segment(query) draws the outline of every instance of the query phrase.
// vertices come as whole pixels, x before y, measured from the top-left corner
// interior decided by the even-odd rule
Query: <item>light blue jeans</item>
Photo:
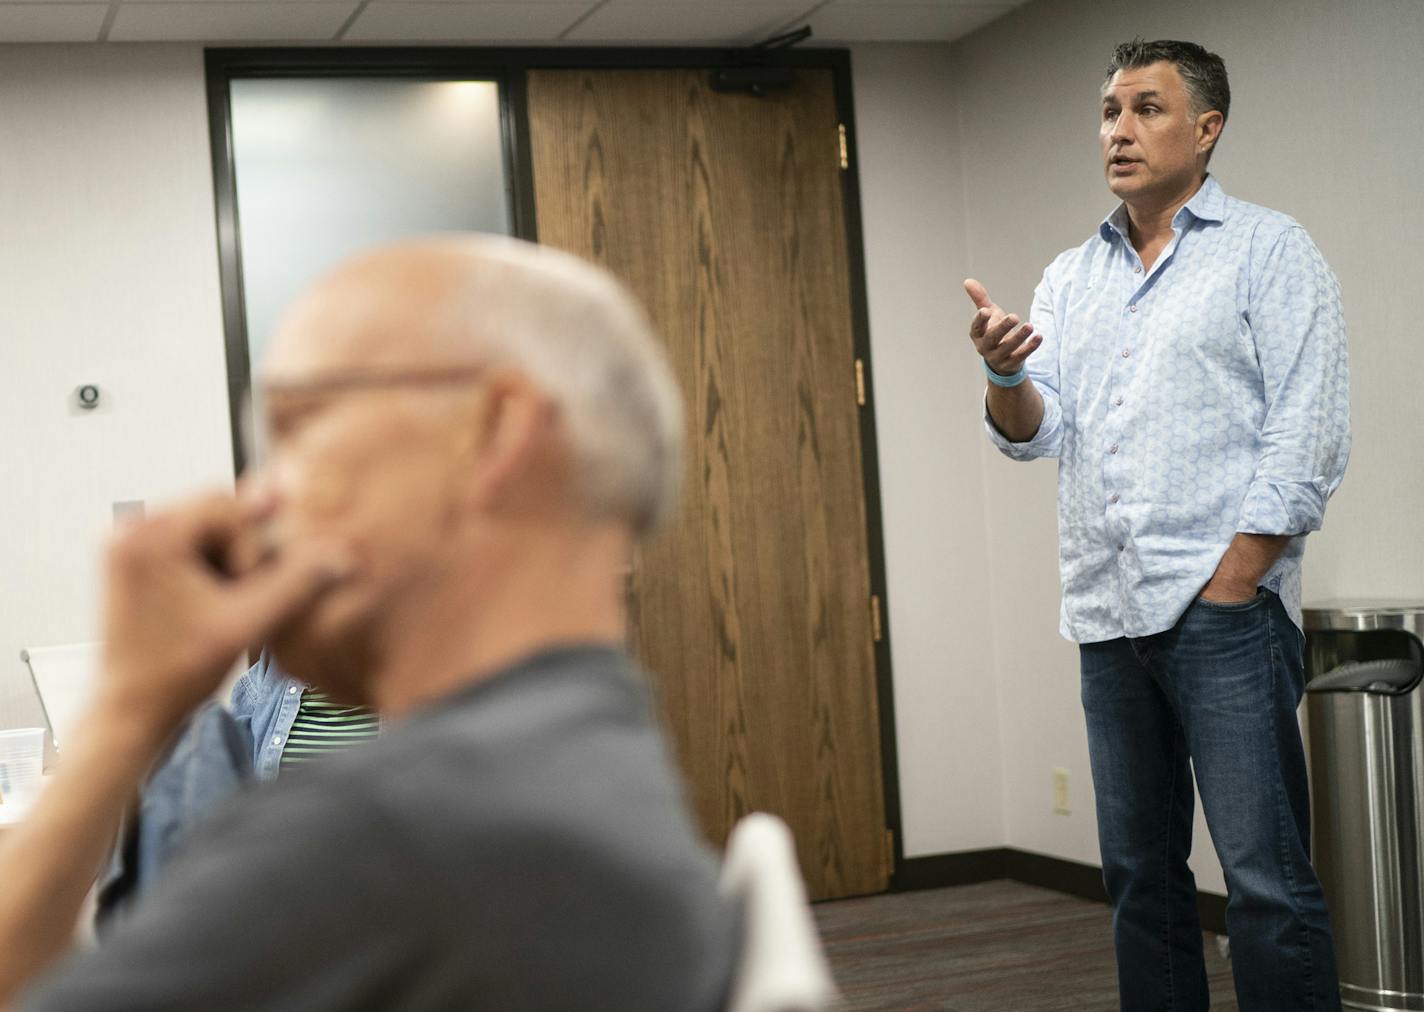
[[[1105,884],[1112,901],[1121,1006],[1125,1010],[1197,1010],[1209,1008],[1202,938],[1195,902],[1195,881],[1187,865],[1193,827],[1193,770],[1228,888],[1227,922],[1237,997],[1243,1010],[1331,1010],[1341,1008],[1332,937],[1325,901],[1309,857],[1309,803],[1305,761],[1296,713],[1303,690],[1303,639],[1274,593],[1264,589],[1250,602],[1224,605],[1195,601],[1172,629],[1152,636],[1082,645],[1082,698],[1086,715]]]

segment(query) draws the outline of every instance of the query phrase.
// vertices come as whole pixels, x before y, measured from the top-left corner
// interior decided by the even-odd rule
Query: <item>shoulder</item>
[[[1284,284],[1302,283],[1330,287],[1336,284],[1334,276],[1322,253],[1304,226],[1290,214],[1225,195],[1219,255],[1228,257],[1238,265],[1253,299]]]
[[[1303,225],[1291,215],[1243,201],[1230,200],[1231,220],[1244,253],[1243,259],[1253,297],[1285,283],[1289,285],[1297,282],[1332,287],[1337,284],[1333,273],[1323,254]]]
[[[387,728],[383,737],[330,759],[309,778],[321,793],[360,798],[373,817],[407,835],[407,843],[433,864],[448,863],[452,854],[516,855],[569,846],[576,853],[602,853],[631,862],[634,868],[664,874],[700,864],[707,858],[687,815],[681,781],[651,715],[645,690],[623,671],[590,667],[568,677],[556,671],[530,673]]]
[[[1224,220],[1232,231],[1247,238],[1253,258],[1266,255],[1274,248],[1284,243],[1313,246],[1307,231],[1299,221],[1286,213],[1232,197],[1226,196]]]
[[[1223,194],[1224,211],[1223,218],[1234,227],[1245,228],[1252,231],[1278,235],[1293,228],[1301,228],[1298,221],[1286,213],[1234,197]]]

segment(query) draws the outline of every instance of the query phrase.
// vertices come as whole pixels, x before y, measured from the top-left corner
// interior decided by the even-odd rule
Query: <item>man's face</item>
[[[267,453],[263,468],[280,501],[273,529],[278,546],[285,540],[317,539],[347,546],[356,560],[356,575],[319,602],[274,644],[280,662],[350,699],[363,697],[359,684],[329,684],[346,678],[341,660],[401,605],[420,598],[423,585],[440,577],[458,515],[460,464],[470,445],[469,407],[477,382],[343,384],[334,377],[408,377],[423,370],[438,376],[439,368],[410,354],[410,344],[396,351],[367,343],[324,322],[320,313],[299,315],[275,345],[264,370]]]
[[[1200,172],[1202,138],[1199,121],[1177,68],[1170,62],[1158,62],[1142,68],[1120,70],[1104,85],[1100,134],[1106,178],[1110,190],[1123,201],[1170,200],[1192,185]]]

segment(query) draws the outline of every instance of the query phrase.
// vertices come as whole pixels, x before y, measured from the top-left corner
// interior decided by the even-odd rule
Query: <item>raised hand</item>
[[[1021,323],[1016,315],[1006,313],[991,300],[984,286],[972,277],[964,282],[966,292],[977,307],[977,311],[971,321],[969,336],[977,351],[992,370],[998,375],[1009,376],[1018,373],[1029,356],[1042,342],[1042,338],[1029,323]]]
[[[241,501],[228,494],[215,493],[128,525],[116,535],[107,558],[102,690],[106,700],[158,730],[179,720],[214,691],[244,648],[263,640],[346,574],[349,563],[343,551],[332,545],[290,545],[274,556],[260,550],[261,529],[274,504],[254,496]]]

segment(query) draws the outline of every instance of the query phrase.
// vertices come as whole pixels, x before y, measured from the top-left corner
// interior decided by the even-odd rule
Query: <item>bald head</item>
[[[611,276],[568,254],[512,239],[464,236],[411,241],[382,248],[348,261],[319,281],[295,303],[277,330],[263,374],[264,382],[295,385],[336,375],[427,372],[476,366],[513,368],[530,379],[555,405],[573,463],[577,504],[595,518],[623,517],[639,533],[653,527],[673,506],[680,470],[682,411],[678,390],[645,317],[630,295]]]

